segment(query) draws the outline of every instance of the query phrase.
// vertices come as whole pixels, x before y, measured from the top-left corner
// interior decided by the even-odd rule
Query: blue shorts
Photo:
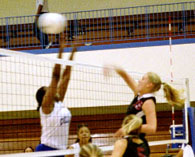
[[[35,152],[42,151],[46,151],[57,150],[59,149],[53,148],[43,144],[40,144],[35,148]],[[63,156],[56,156],[59,157],[65,157]]]

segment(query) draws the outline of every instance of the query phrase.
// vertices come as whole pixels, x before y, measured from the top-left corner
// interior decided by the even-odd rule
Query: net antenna
[[[185,113],[184,118],[185,118],[184,120],[185,126],[182,127],[185,127],[185,137],[186,141],[183,143],[188,143],[189,141],[188,124],[188,115],[187,108],[190,107],[190,103],[189,86],[189,80],[187,77],[185,80],[185,90],[186,90],[185,94],[186,102],[185,100],[184,111],[184,115]],[[169,26],[169,43],[170,59],[170,78],[172,84],[174,79],[173,70],[173,60],[172,43],[172,22],[170,14],[169,16],[169,20],[168,18]],[[172,105],[172,130],[173,134],[172,135],[174,139],[176,138],[176,134],[175,121],[175,107],[173,103]]]
[[[171,82],[173,82],[173,60],[172,45],[172,36],[171,21],[171,16],[169,16],[169,42],[170,56],[170,68]],[[172,127],[173,134],[173,138],[175,138],[175,114],[174,110],[175,112],[174,104],[172,104],[172,123],[173,129]]]

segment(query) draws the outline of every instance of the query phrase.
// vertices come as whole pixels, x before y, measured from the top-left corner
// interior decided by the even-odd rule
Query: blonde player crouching
[[[67,109],[63,103],[62,103],[64,99],[68,86],[71,74],[71,66],[66,66],[66,67],[63,72],[62,76],[60,76],[61,70],[61,65],[59,64],[55,64],[52,75],[50,85],[47,87],[42,87],[38,90],[36,94],[36,98],[38,103],[38,107],[37,110],[40,110],[41,131],[41,142],[42,143],[37,146],[35,151],[45,151],[52,150],[65,149],[67,148],[69,131],[69,127],[71,119],[71,114],[68,108]],[[63,35],[61,35],[59,52],[58,54],[58,58],[62,58],[62,54],[64,46],[64,39]],[[73,60],[75,52],[76,52],[76,48],[74,47],[71,54],[69,58],[69,60]]]
[[[149,150],[146,144],[139,136],[139,130],[142,124],[142,119],[132,114],[125,117],[122,124],[122,130],[125,136],[121,139],[115,142],[114,147],[114,149],[111,157],[130,157],[128,156],[137,157],[148,157],[149,155]]]

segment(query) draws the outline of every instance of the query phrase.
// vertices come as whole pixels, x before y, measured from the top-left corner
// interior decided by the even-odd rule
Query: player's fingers
[[[73,48],[72,52],[76,52],[77,51],[77,47],[73,47]]]
[[[106,66],[105,68],[104,66],[103,71],[104,76],[109,76],[109,70]]]

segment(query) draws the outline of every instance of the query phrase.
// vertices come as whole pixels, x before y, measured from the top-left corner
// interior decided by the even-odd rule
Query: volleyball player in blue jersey
[[[41,142],[42,143],[37,146],[35,151],[43,151],[52,150],[65,149],[67,148],[69,131],[69,127],[71,119],[71,114],[68,108],[63,103],[64,98],[67,91],[68,86],[71,74],[71,66],[66,66],[66,67],[63,72],[62,76],[60,76],[61,70],[61,65],[59,64],[55,64],[52,75],[51,80],[51,81],[48,87],[42,87],[38,90],[36,94],[36,98],[38,103],[38,108],[36,109],[40,110],[41,132]],[[58,56],[61,60],[64,46],[65,45],[63,36],[61,36],[60,42],[60,46]],[[76,48],[74,47],[71,54],[69,58],[69,60],[73,60],[75,52],[76,52]]]

